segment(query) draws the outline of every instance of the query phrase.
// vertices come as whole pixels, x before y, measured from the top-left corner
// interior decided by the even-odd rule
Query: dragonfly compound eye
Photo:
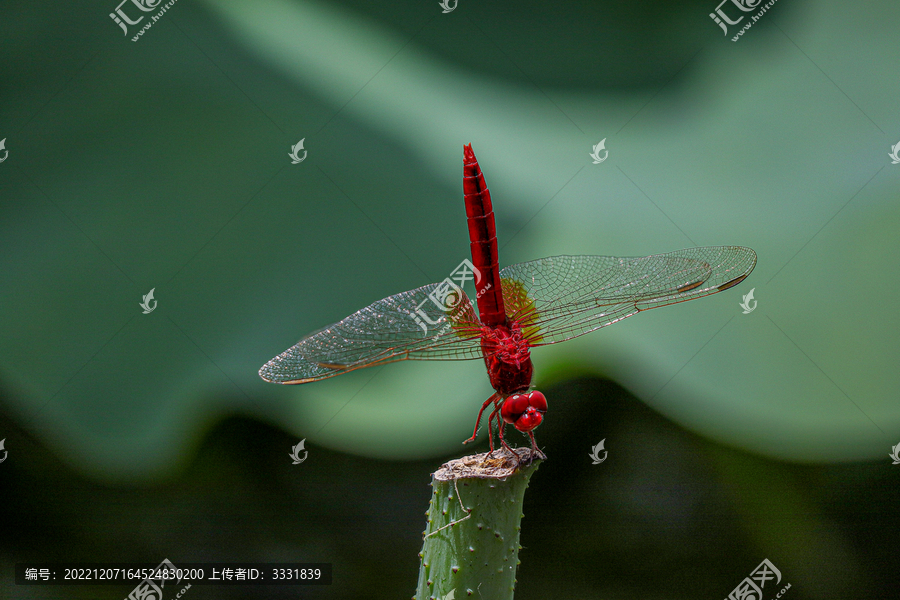
[[[501,408],[501,416],[506,423],[513,424],[525,413],[529,405],[528,396],[523,394],[515,394],[505,399]]]
[[[533,391],[527,394],[516,394],[507,398],[501,408],[501,415],[504,421],[514,425],[519,431],[526,432],[533,430],[542,422],[544,413],[547,409],[547,404],[545,396],[541,392]]]
[[[540,392],[535,390],[531,392],[527,395],[529,400],[528,405],[534,408],[538,411],[542,413],[547,411],[548,406],[547,401],[545,396]]]
[[[523,432],[529,432],[536,428],[542,421],[543,417],[543,413],[538,411],[533,407],[529,406],[526,411],[514,424],[516,429]]]

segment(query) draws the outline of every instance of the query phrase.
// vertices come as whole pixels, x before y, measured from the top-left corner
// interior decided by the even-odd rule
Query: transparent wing
[[[644,310],[706,296],[736,285],[749,275],[756,263],[756,254],[752,249],[738,246],[689,248],[669,253],[636,258],[624,258],[601,256],[556,256],[508,266],[500,271],[504,302],[508,316],[520,322],[531,345],[545,345],[570,339],[613,323]]]
[[[465,292],[456,288],[461,295],[442,300],[452,309],[445,312],[429,295],[441,293],[438,288],[444,284],[434,283],[380,300],[328,327],[309,335],[262,367],[258,373],[264,380],[277,383],[296,384],[320,380],[357,369],[406,359],[425,360],[463,360],[481,358],[480,337],[481,325]]]

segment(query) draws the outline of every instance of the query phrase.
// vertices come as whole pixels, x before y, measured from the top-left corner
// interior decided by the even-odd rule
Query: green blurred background
[[[461,193],[462,144],[472,143],[493,195],[503,265],[558,254],[646,255],[695,245],[746,244],[759,253],[757,269],[740,287],[705,299],[652,312],[567,343],[535,350],[536,380],[552,407],[537,439],[549,456],[527,493],[517,598],[723,598],[766,557],[781,570],[791,599],[894,598],[899,470],[887,455],[900,440],[897,280],[900,169],[887,155],[900,138],[899,4],[780,0],[734,43],[709,17],[718,2],[520,2],[485,6],[465,0],[445,15],[437,2],[179,0],[135,42],[113,22],[116,3],[0,4],[0,136],[9,154],[0,167],[0,432],[9,456],[0,465],[0,598],[123,598],[132,587],[15,587],[11,567],[20,561],[301,561],[334,563],[333,587],[192,587],[188,598],[406,598],[414,591],[430,473],[461,450],[490,387],[479,361],[394,364],[307,386],[278,387],[259,380],[257,369],[302,336],[385,296],[445,278],[469,254]],[[587,154],[604,137],[610,158],[595,166]],[[610,458],[595,467],[587,454],[603,438]],[[310,458],[296,467],[287,454],[303,438]],[[159,306],[146,316],[137,305],[152,287]],[[287,153],[302,138],[308,157],[294,166]],[[752,288],[759,305],[746,315],[738,304]]]

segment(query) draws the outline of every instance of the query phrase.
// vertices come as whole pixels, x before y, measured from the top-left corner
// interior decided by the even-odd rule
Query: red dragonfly
[[[565,341],[619,321],[641,311],[706,296],[735,286],[748,276],[757,262],[754,250],[741,246],[695,247],[652,256],[629,258],[601,256],[555,256],[499,268],[497,238],[490,194],[470,144],[464,147],[463,187],[468,224],[478,315],[466,293],[450,279],[384,298],[334,324],[311,334],[264,365],[258,373],[266,381],[285,384],[300,384],[321,380],[362,368],[403,360],[484,360],[494,393],[481,405],[473,435],[463,443],[474,441],[485,408],[494,405],[487,422],[492,452],[494,419],[502,447],[511,450],[503,438],[507,423],[530,436],[533,451],[537,451],[533,430],[541,423],[548,408],[544,394],[531,388],[533,370],[531,348]]]

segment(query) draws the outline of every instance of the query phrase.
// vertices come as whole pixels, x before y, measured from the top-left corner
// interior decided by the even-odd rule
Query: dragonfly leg
[[[515,458],[516,462],[516,468],[518,468],[520,463],[520,459],[518,453],[514,452],[510,446],[506,442],[503,437],[503,433],[506,425],[506,422],[498,425],[498,431],[500,440],[502,447],[508,451]],[[500,420],[498,416],[498,423]]]
[[[496,398],[497,394],[495,393],[484,402],[479,413],[477,418],[475,428],[472,437],[464,441],[463,444],[475,441],[478,431],[480,420],[484,411],[491,402],[494,402],[496,406]],[[489,436],[490,434],[490,422],[489,424]],[[492,445],[492,439],[491,442]]]
[[[535,437],[532,431],[529,431],[528,434],[530,438],[532,446],[532,455],[537,454],[540,452],[536,445]]]
[[[493,439],[493,421],[497,413],[496,408],[489,416],[488,422],[489,434],[490,446],[490,450],[488,454],[485,458],[490,458],[490,457],[494,450]]]
[[[500,411],[503,399],[499,394],[494,394],[491,398],[494,402],[494,409],[488,418],[490,446],[490,451],[485,458],[490,458],[494,450],[492,421],[496,418],[498,430],[501,430],[500,438],[502,439],[501,420]]]

